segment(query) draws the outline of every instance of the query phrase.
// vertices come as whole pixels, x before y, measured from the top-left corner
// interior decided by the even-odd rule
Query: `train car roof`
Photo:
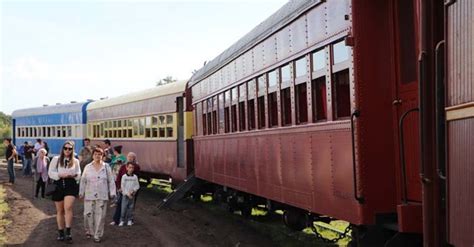
[[[97,109],[134,102],[163,96],[180,93],[185,91],[187,80],[181,80],[175,82],[140,91],[131,93],[124,95],[119,96],[108,99],[93,102],[89,104],[87,110],[92,110]]]
[[[312,6],[322,1],[322,0],[291,0],[283,6],[277,11],[257,26],[218,56],[206,64],[194,74],[190,81],[189,86],[192,86],[203,79],[207,77],[242,54],[253,47],[266,38],[286,25],[294,19],[303,13]]]
[[[79,103],[75,103],[56,105],[47,106],[31,108],[21,109],[12,112],[12,117],[14,118],[32,116],[42,115],[53,114],[69,113],[74,112],[82,112],[83,108],[84,105],[90,103],[88,102],[81,102]]]

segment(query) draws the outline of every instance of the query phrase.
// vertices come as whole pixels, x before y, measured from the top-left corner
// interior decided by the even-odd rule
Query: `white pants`
[[[95,238],[100,238],[103,236],[105,220],[106,213],[107,207],[107,200],[84,200],[84,224],[87,231],[90,234]]]

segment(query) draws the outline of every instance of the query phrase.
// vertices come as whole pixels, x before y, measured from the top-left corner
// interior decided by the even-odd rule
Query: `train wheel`
[[[283,220],[286,226],[293,230],[297,231],[301,231],[305,228],[307,227],[307,219],[306,214],[298,210],[290,209],[285,211],[283,216]]]

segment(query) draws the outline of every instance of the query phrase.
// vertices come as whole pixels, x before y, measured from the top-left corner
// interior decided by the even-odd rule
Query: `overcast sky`
[[[192,71],[201,68],[205,60],[211,60],[285,4],[288,0],[212,0],[162,1],[158,0],[138,1],[108,1],[104,0],[62,1],[4,1],[0,2],[1,13],[0,52],[1,59],[0,68],[1,77],[0,88],[0,110],[8,114],[17,109],[41,106],[47,104],[63,103],[117,96],[155,86],[156,81],[169,75],[181,80],[189,79]]]

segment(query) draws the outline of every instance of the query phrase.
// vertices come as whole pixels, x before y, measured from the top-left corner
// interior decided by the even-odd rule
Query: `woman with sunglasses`
[[[102,160],[104,153],[102,149],[96,148],[92,151],[93,162],[85,166],[83,174],[80,181],[80,190],[79,195],[81,199],[84,199],[84,224],[86,228],[86,237],[89,238],[94,237],[94,242],[98,243],[101,242],[104,230],[104,225],[108,199],[116,197],[116,189],[114,181],[114,176],[109,165]]]
[[[61,155],[54,157],[50,164],[48,175],[54,181],[56,188],[52,195],[52,199],[55,203],[57,214],[58,235],[57,240],[60,241],[67,241],[68,243],[72,243],[71,229],[73,217],[73,206],[75,199],[78,195],[79,191],[79,187],[78,182],[81,177],[80,163],[74,156],[74,143],[71,141],[67,141],[62,145]]]

